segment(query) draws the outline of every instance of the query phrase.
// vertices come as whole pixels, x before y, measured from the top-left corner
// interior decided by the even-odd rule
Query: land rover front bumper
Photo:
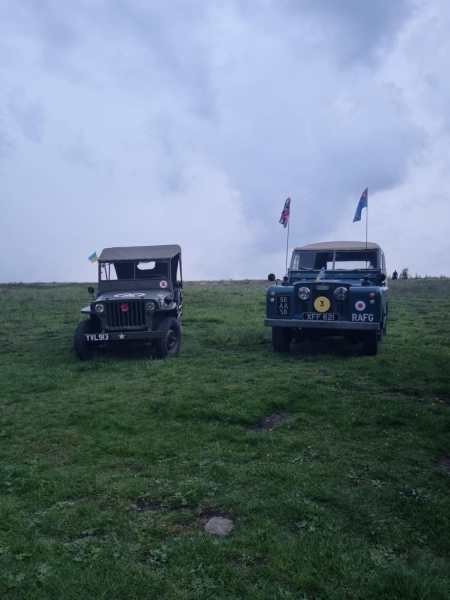
[[[267,319],[263,322],[265,326],[304,329],[344,330],[363,331],[373,330],[378,331],[380,330],[380,323],[374,322],[367,322],[331,321],[309,321],[297,319]]]

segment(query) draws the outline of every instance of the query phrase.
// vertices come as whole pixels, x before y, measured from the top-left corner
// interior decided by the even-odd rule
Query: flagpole
[[[287,258],[289,250],[289,225],[290,217],[289,215],[288,224],[288,232],[286,240],[286,276],[287,274]]]
[[[288,221],[288,227],[287,236],[286,253],[286,276],[288,271],[287,267],[288,259],[288,253],[289,235],[290,217],[290,215],[289,214]]]
[[[368,251],[368,191],[367,189],[367,193],[366,212],[366,270],[368,267],[367,253]]]

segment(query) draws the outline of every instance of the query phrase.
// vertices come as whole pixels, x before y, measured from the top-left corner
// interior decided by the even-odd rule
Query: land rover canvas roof
[[[295,250],[300,251],[346,251],[344,250],[352,251],[350,250],[358,251],[366,249],[366,243],[358,241],[337,241],[335,242],[326,242],[310,244],[302,247],[295,248]],[[377,243],[369,242],[367,244],[367,249],[380,249],[380,247]]]
[[[154,246],[117,247],[106,248],[100,253],[99,262],[132,261],[137,260],[142,261],[164,259],[171,259],[181,253],[181,247],[178,245],[158,245]]]

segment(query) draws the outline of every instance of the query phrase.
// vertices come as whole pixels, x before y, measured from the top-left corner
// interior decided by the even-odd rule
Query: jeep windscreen
[[[341,251],[303,251],[295,251],[292,264],[292,271],[306,270],[313,271],[319,271],[324,267],[326,271],[355,271],[372,269],[379,269],[378,262],[378,252],[375,250]]]
[[[156,261],[122,261],[105,263],[101,263],[100,268],[100,281],[135,280],[164,280],[169,278],[169,260],[158,260]]]

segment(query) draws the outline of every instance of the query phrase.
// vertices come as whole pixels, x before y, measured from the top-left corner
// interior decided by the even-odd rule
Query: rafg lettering
[[[374,315],[372,314],[352,314],[352,321],[355,322],[373,322],[374,320]]]

